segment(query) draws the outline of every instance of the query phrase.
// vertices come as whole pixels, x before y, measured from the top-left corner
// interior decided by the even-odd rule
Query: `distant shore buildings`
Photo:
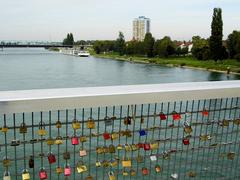
[[[139,17],[134,19],[133,22],[133,40],[142,41],[144,40],[145,36],[146,33],[150,32],[150,19],[145,17],[146,16],[139,16]]]

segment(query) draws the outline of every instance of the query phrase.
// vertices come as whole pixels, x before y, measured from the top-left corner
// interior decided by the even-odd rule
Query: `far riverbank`
[[[93,56],[101,58],[118,60],[121,61],[126,61],[135,63],[154,64],[162,65],[166,66],[175,67],[192,68],[195,69],[211,71],[218,72],[227,73],[229,67],[231,75],[232,74],[236,74],[240,75],[240,62],[236,60],[232,59],[225,60],[217,62],[210,60],[203,61],[197,60],[191,57],[186,57],[166,58],[149,58],[145,57],[129,56],[121,56],[114,54],[94,54]]]

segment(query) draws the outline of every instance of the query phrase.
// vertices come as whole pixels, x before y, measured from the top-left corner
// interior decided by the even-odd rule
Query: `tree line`
[[[146,33],[144,40],[142,42],[133,40],[126,42],[123,33],[119,31],[119,35],[117,39],[112,41],[95,41],[93,45],[94,50],[98,54],[105,52],[115,52],[120,54],[118,55],[137,55],[150,57],[164,57],[185,55],[189,53],[188,51],[188,47],[181,48],[177,45],[177,41],[173,41],[170,37],[166,36],[164,38],[155,40],[151,33]],[[223,41],[223,31],[222,10],[219,8],[214,8],[211,26],[211,36],[207,39],[201,38],[200,36],[196,36],[192,37],[192,41],[193,45],[191,52],[192,56],[199,60],[207,60],[212,59],[216,61],[225,59],[230,58],[235,58],[240,60],[240,31],[234,31],[228,36],[227,40]]]

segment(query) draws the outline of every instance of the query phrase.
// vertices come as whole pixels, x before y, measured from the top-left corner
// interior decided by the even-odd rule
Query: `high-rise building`
[[[139,41],[143,41],[146,33],[150,32],[150,19],[145,17],[146,16],[139,16],[139,17],[134,19],[133,22],[133,39]]]

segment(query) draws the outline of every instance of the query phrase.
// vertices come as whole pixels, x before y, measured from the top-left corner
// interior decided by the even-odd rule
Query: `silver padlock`
[[[5,171],[3,176],[3,180],[11,180],[10,172],[6,171]]]

